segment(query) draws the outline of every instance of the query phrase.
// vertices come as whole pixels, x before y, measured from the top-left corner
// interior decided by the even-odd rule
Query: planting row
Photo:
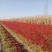
[[[17,42],[10,34],[11,33],[8,33],[6,29],[3,27],[2,27],[6,37],[10,42],[12,45],[13,46],[15,47],[15,51],[13,52],[29,52],[27,50],[23,48],[23,45]]]

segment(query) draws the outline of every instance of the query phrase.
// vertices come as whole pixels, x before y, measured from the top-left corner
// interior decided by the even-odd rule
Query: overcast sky
[[[0,0],[0,19],[4,19],[4,15],[6,19],[7,18],[12,18],[17,17],[30,16],[43,15],[44,13],[44,8],[45,0]],[[52,12],[52,0],[48,0],[48,12],[51,16]]]

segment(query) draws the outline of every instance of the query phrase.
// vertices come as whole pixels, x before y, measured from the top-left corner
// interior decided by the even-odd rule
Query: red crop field
[[[0,0],[0,52],[52,52],[52,0]]]
[[[48,52],[52,52],[52,25],[48,25],[40,24],[34,24],[28,23],[16,22],[3,21],[0,22],[5,25],[7,27],[11,29],[18,34],[22,35],[23,37],[27,39],[30,43],[34,45],[34,44],[39,45],[45,52],[47,49]]]

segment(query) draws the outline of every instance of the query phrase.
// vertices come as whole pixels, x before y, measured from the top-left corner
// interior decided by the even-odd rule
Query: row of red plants
[[[16,50],[16,52],[22,52],[22,51],[15,40],[13,39],[7,31],[8,30],[6,30],[3,28],[6,38],[10,41],[13,46],[15,46]]]
[[[15,22],[2,21],[3,24],[10,28],[18,34],[20,34],[27,39],[30,43],[38,45],[40,45],[45,51],[46,49],[50,51],[51,49],[52,51],[52,37],[51,38],[48,43],[48,39],[46,39],[50,36],[52,36],[52,29],[52,25],[48,25],[40,24],[33,24],[27,23]]]

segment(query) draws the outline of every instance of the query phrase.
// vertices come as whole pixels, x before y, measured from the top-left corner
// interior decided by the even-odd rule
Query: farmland
[[[8,19],[7,18],[6,21],[11,21],[22,22],[27,23],[40,24],[52,24],[52,16],[29,16],[31,17],[28,16],[26,17],[24,17],[20,18],[22,17],[18,18]],[[5,20],[4,20],[4,21],[5,21]]]
[[[0,0],[0,52],[52,52],[52,0]]]
[[[21,46],[19,50],[21,50],[22,51],[23,48],[23,51],[25,52],[24,50],[26,50],[26,52],[30,52],[31,51],[31,52],[52,52],[52,25],[51,25],[51,22],[49,21],[48,20],[50,20],[50,18],[48,18],[48,20],[45,20],[47,23],[44,22],[43,23],[41,23],[40,22],[37,24],[37,23],[32,23],[31,22],[29,23],[26,21],[25,23],[23,20],[20,19],[21,21],[15,21],[13,20],[13,21],[9,21],[9,20],[7,21],[8,20],[0,21],[2,26],[4,27],[4,29],[6,29],[6,31],[8,31],[11,35],[13,37],[13,39],[15,39],[16,42],[19,42],[19,45],[21,43],[24,47],[21,49]],[[15,43],[13,44],[14,47],[17,45]],[[8,35],[5,36],[7,37],[8,40]],[[11,40],[9,39],[9,42],[11,42]],[[18,48],[16,48],[16,50],[18,50]],[[29,51],[29,50],[31,50]],[[14,51],[14,52],[16,52]],[[52,18],[51,18],[52,19]],[[22,21],[23,21],[23,22]],[[5,32],[6,33],[6,32]],[[17,41],[16,41],[17,40]],[[15,48],[14,48],[15,49]]]

